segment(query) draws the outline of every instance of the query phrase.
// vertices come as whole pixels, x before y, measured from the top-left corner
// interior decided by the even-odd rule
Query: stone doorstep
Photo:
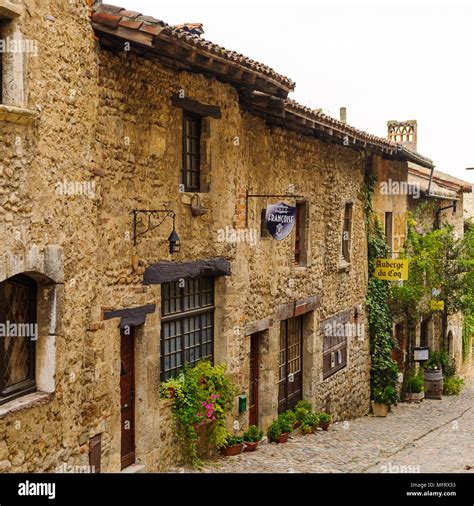
[[[120,473],[129,474],[136,474],[145,473],[145,465],[141,464],[134,463],[121,470]]]

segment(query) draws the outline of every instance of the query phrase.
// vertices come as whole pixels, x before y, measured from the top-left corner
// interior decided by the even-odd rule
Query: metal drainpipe
[[[429,197],[431,193],[432,177],[433,179],[434,169],[434,165],[431,170],[429,182],[427,193]]]

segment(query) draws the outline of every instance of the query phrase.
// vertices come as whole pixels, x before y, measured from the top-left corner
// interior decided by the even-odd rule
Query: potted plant
[[[293,431],[296,418],[294,413],[290,411],[287,411],[279,416],[277,420],[279,424],[281,429],[282,435],[286,435],[287,433],[286,441],[288,438],[290,433]]]
[[[269,427],[267,430],[267,435],[270,441],[280,443],[285,441],[279,439],[281,439],[282,433],[281,428],[279,423],[276,419]]]
[[[312,408],[311,404],[307,401],[302,400],[297,403],[297,404],[294,410],[294,413],[296,417],[296,419],[299,425],[302,425],[308,413],[312,413]]]
[[[323,412],[318,415],[319,423],[319,427],[321,428],[325,431],[327,431],[331,422],[331,415],[327,413]]]
[[[289,435],[293,428],[293,424],[288,418],[285,414],[281,414],[270,426],[267,432],[267,435],[271,441],[278,443],[283,443],[287,441],[289,437]]]
[[[242,452],[244,445],[244,441],[242,437],[229,434],[226,438],[224,444],[220,449],[222,456],[232,456],[240,454]]]
[[[281,414],[279,418],[283,420],[283,419],[287,421],[291,426],[291,430],[295,429],[301,425],[301,421],[298,418],[295,412],[290,410],[288,410]]]
[[[314,433],[320,422],[319,416],[315,413],[311,411],[312,412],[307,412],[302,422],[302,430],[303,434],[310,434]]]
[[[372,409],[375,416],[382,417],[386,417],[388,413],[390,406],[396,402],[397,398],[397,392],[395,388],[388,384],[385,388],[378,388],[373,390],[372,395],[373,399],[372,404]]]
[[[255,451],[257,447],[263,436],[263,431],[256,426],[252,424],[243,435],[244,445],[245,443],[244,450],[246,452]]]
[[[424,397],[424,379],[423,368],[420,367],[416,374],[412,374],[407,381],[407,387],[406,400],[410,402],[420,402]]]

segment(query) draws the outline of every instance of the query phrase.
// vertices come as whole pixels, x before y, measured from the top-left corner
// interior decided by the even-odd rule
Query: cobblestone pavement
[[[474,472],[474,379],[467,381],[464,391],[458,396],[445,397],[441,400],[424,400],[418,404],[402,403],[392,409],[387,418],[379,418],[370,416],[333,424],[327,432],[319,431],[313,435],[295,435],[285,444],[264,444],[254,453],[244,453],[237,456],[217,459],[208,463],[201,472],[212,473],[265,473],[304,473],[327,472],[333,473],[364,472],[376,473],[381,472]],[[188,471],[182,468],[173,471],[184,472]]]

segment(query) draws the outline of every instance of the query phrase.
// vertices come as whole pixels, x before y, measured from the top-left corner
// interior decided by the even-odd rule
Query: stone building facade
[[[217,363],[227,363],[229,373],[252,408],[239,413],[237,397],[233,418],[243,430],[252,420],[264,428],[282,411],[303,398],[340,420],[366,414],[370,407],[368,332],[364,332],[367,258],[363,189],[366,172],[373,164],[390,174],[406,171],[408,161],[427,163],[417,154],[304,107],[288,99],[294,83],[265,66],[210,43],[186,25],[179,27],[99,2],[93,8],[81,2],[40,3],[0,0],[3,36],[10,34],[37,42],[37,54],[18,52],[3,60],[3,76],[15,75],[14,88],[4,79],[0,118],[1,236],[0,275],[1,321],[39,324],[35,336],[7,337],[0,358],[0,472],[83,470],[92,465],[104,472],[116,472],[134,463],[154,472],[178,459],[169,401],[159,400],[159,382],[177,373],[181,364],[209,356]],[[282,202],[296,207],[296,223],[290,236],[279,242],[267,234],[263,217],[267,205]],[[348,326],[356,331],[333,337],[328,330]]]
[[[407,213],[413,214],[416,218],[418,232],[425,233],[446,223],[452,225],[459,238],[463,236],[466,217],[464,199],[469,196],[472,190],[472,184],[434,169],[434,163],[421,164],[409,160],[407,165],[395,175],[379,169],[375,171],[377,183],[374,199],[374,208],[385,230],[388,244],[394,244],[392,251],[395,256],[398,252],[398,248],[402,247],[405,239]],[[416,335],[416,346],[426,346],[433,350],[439,350],[442,346],[441,341],[442,327],[439,313],[431,312],[422,316],[417,326]],[[462,341],[463,317],[461,313],[448,316],[448,341],[445,345],[447,351],[454,359],[460,372],[469,367],[471,357],[463,361]],[[391,121],[387,123],[388,131],[387,135],[388,139],[416,152],[418,131],[417,120]],[[402,317],[394,322],[393,333],[397,346],[394,352],[394,356],[403,372],[407,350],[407,326]],[[387,210],[395,210],[393,217],[394,226],[391,225],[392,217],[387,228]],[[387,187],[390,194],[387,198]]]

